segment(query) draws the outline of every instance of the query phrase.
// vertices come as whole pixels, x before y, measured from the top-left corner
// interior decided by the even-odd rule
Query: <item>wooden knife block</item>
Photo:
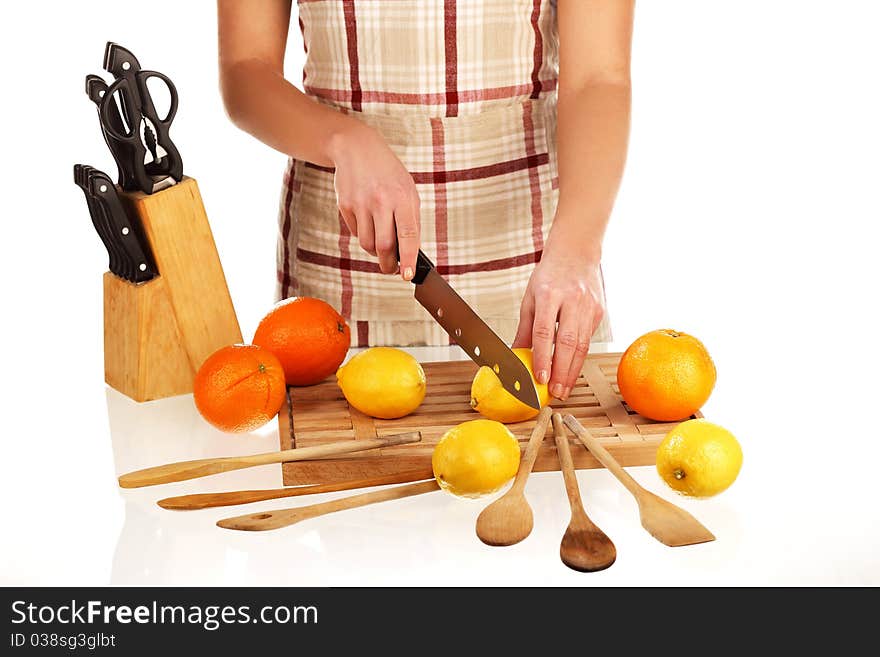
[[[121,279],[108,272],[104,276],[104,359],[106,383],[136,401],[141,402],[192,392],[195,373],[208,356],[223,346],[242,342],[242,336],[196,180],[185,177],[180,183],[151,195],[135,192],[121,194],[131,216],[140,218],[160,275],[150,281],[137,285]]]

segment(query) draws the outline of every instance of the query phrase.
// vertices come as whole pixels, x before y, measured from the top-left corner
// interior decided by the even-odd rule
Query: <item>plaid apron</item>
[[[354,116],[378,130],[413,177],[420,197],[422,248],[455,290],[509,344],[515,335],[523,293],[535,264],[539,261],[559,197],[555,141],[558,50],[555,9],[549,0],[299,0],[299,22],[307,52],[303,76],[304,90],[317,101]],[[398,276],[381,275],[375,258],[364,252],[345,226],[336,206],[333,170],[291,158],[285,175],[279,222],[277,298],[312,296],[327,300],[350,322],[353,346],[451,344],[450,338],[413,298],[413,286]],[[604,320],[592,338],[594,342],[611,340],[608,322]]]

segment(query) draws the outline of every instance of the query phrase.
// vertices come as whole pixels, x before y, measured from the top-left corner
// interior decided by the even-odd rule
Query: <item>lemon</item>
[[[477,497],[497,491],[517,473],[520,459],[520,448],[517,440],[507,427],[499,422],[483,419],[477,419],[462,423],[446,432],[436,446],[432,456],[432,466],[435,477],[441,488],[461,497]]]
[[[484,365],[478,371],[473,380],[471,388],[471,407],[485,417],[489,419],[505,423],[521,422],[535,417],[539,411],[520,401],[504,388],[494,370]],[[532,376],[541,406],[545,406],[549,400],[547,384],[538,384],[534,379],[532,352],[530,348],[514,348],[513,352],[526,366]]]
[[[401,350],[388,347],[374,347],[356,354],[337,371],[337,382],[343,394],[351,406],[369,416],[384,419],[400,418],[414,411],[424,399],[426,390],[426,377],[421,365],[413,356]]]
[[[711,497],[727,489],[739,475],[743,457],[741,447],[736,438],[727,429],[703,419],[694,419],[680,423],[668,432],[658,447],[656,465],[659,475],[673,489],[685,495],[696,497]]]

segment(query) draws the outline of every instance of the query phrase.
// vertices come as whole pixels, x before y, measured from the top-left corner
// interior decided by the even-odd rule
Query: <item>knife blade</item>
[[[538,410],[541,406],[532,377],[527,367],[505,343],[455,291],[437,271],[431,260],[420,250],[418,254],[415,275],[412,280],[415,286],[414,297],[469,356],[476,364],[493,369],[505,389],[518,400]]]

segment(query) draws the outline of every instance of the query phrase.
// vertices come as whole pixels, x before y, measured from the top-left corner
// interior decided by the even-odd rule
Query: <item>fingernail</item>
[[[539,384],[546,384],[549,379],[549,373],[545,370],[538,371],[537,380]]]
[[[563,392],[563,386],[560,384],[554,384],[551,388],[551,395],[557,398],[561,400]]]
[[[408,267],[404,270],[403,277],[406,280],[410,280],[413,278],[414,274],[412,267]]]
[[[567,386],[566,386],[563,391],[561,399],[566,400],[570,395],[571,391],[571,387]]]

